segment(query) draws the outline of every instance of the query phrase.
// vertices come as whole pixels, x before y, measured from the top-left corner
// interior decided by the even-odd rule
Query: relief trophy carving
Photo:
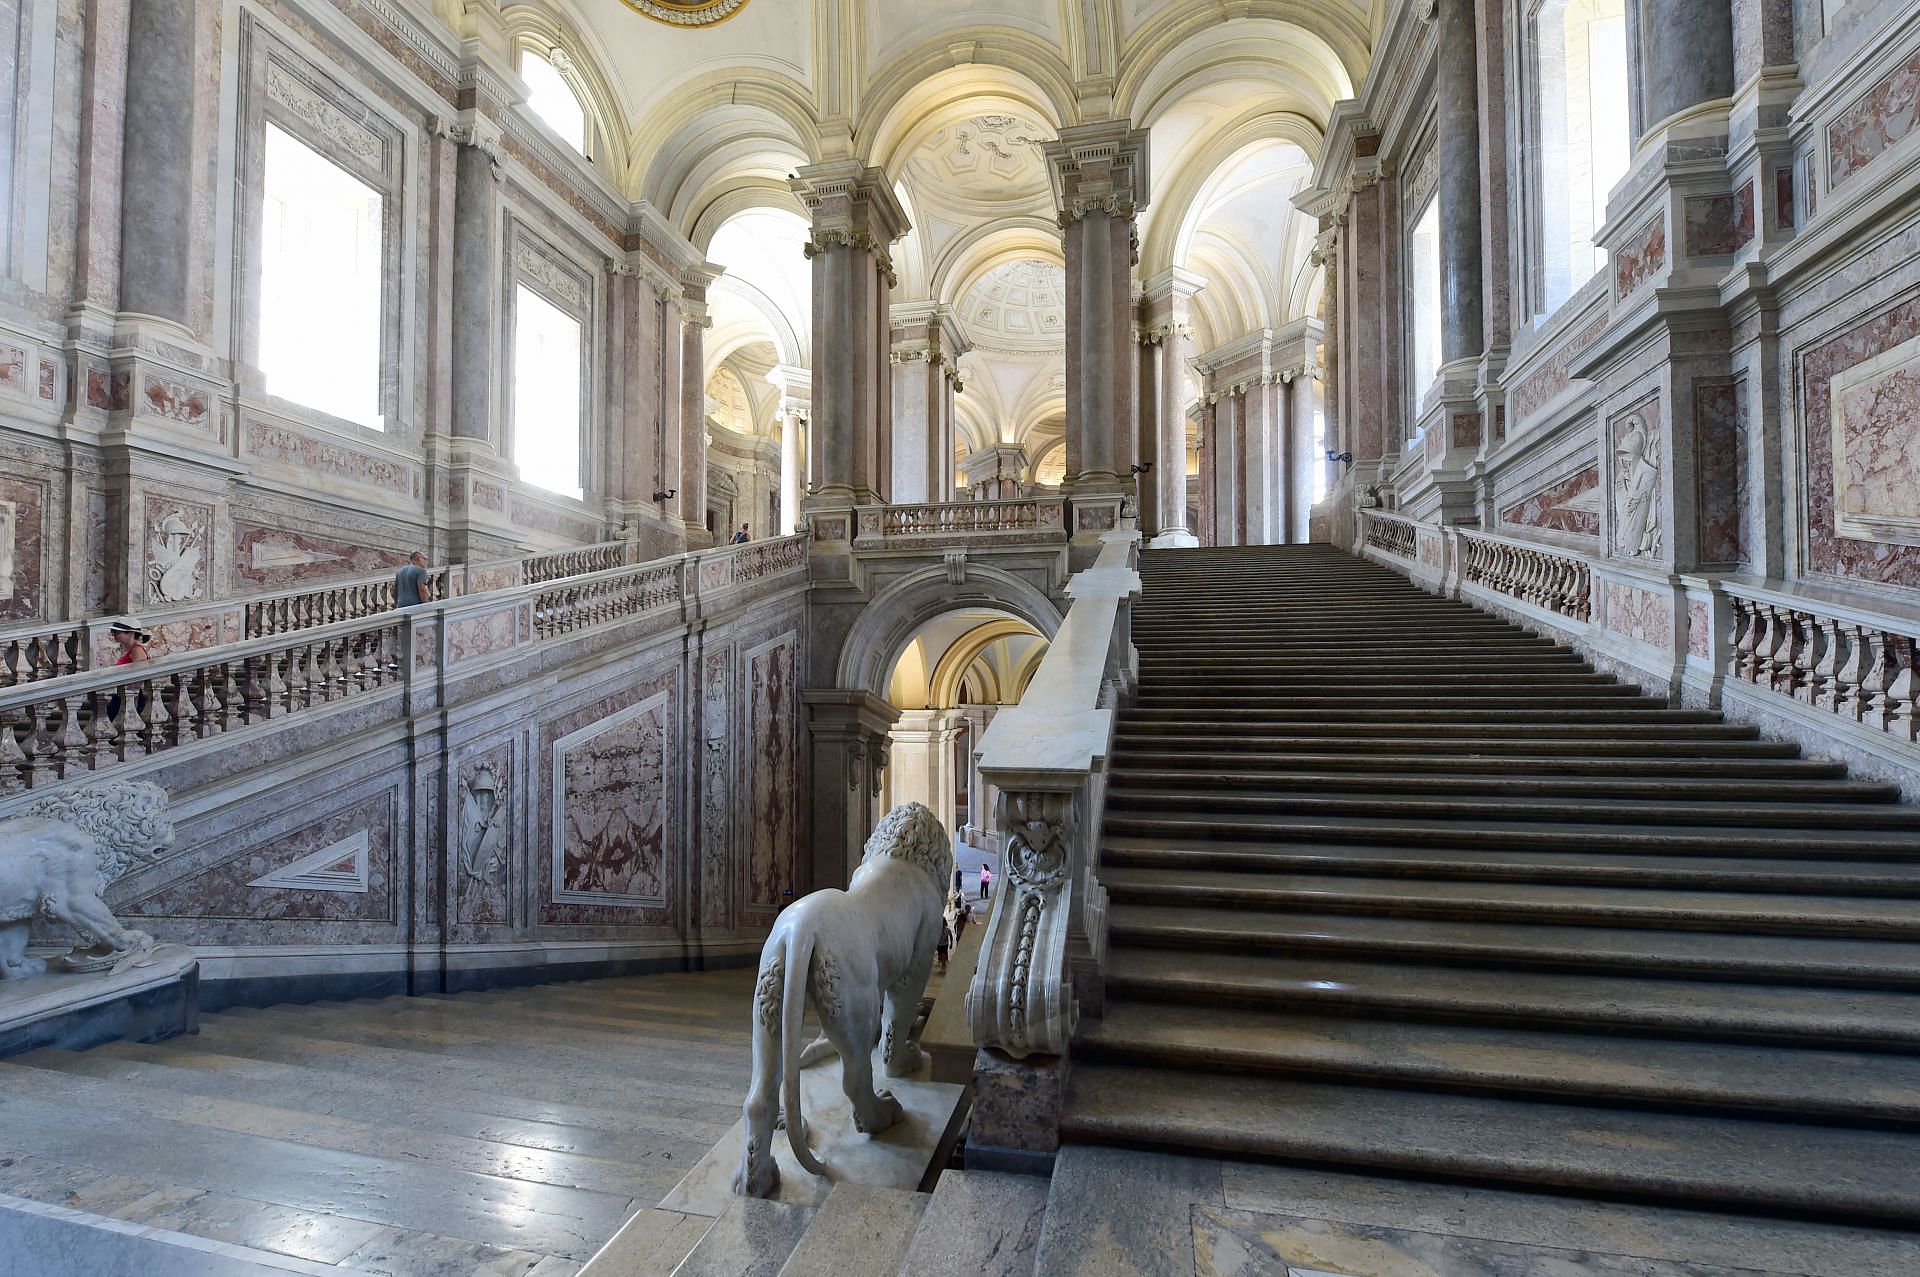
[[[1633,413],[1620,424],[1615,451],[1613,509],[1614,549],[1624,557],[1652,557],[1661,552],[1661,530],[1659,518],[1659,496],[1660,474],[1658,445],[1641,414]]]
[[[157,602],[177,603],[191,600],[199,595],[204,555],[199,532],[188,524],[182,512],[176,509],[162,520],[150,548],[151,558],[148,571],[152,595]]]
[[[484,883],[496,881],[505,862],[505,819],[508,809],[500,782],[490,764],[482,763],[462,786],[459,833],[460,869],[467,878]]]
[[[154,863],[176,836],[163,789],[146,782],[108,782],[56,794],[31,805],[23,814],[0,820],[0,980],[37,976],[51,969],[64,972],[119,971],[145,963],[155,945],[151,935],[123,927],[102,899],[108,885],[138,864]],[[50,960],[25,955],[32,923],[42,918],[77,931],[81,945]]]

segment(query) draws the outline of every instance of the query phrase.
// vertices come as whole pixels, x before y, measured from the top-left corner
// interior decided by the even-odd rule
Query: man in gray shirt
[[[396,607],[403,608],[418,606],[432,601],[432,586],[427,567],[427,558],[423,552],[417,551],[410,555],[408,563],[400,568],[395,579]]]

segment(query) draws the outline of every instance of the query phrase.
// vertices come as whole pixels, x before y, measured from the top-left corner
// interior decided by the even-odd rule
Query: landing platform
[[[0,1058],[44,1047],[80,1050],[109,1041],[155,1042],[198,1030],[198,962],[191,950],[179,945],[158,945],[142,964],[122,972],[58,973],[0,982]]]

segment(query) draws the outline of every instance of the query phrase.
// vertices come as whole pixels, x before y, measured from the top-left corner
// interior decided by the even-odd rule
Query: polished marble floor
[[[81,1053],[41,1051],[0,1062],[0,1194],[59,1209],[40,1213],[0,1208],[0,1268],[37,1277],[100,1277],[101,1273],[336,1271],[398,1277],[571,1277],[635,1210],[657,1203],[737,1119],[749,1069],[746,1007],[752,973],[746,971],[663,975],[461,995],[231,1011],[205,1017],[200,1035],[153,1045],[112,1044]],[[88,1217],[114,1222],[70,1244]],[[180,1238],[219,1245],[182,1252]]]

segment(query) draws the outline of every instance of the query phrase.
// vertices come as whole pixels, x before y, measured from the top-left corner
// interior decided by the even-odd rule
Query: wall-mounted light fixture
[[[656,502],[672,501],[677,495],[677,490],[666,490],[664,491],[657,491],[652,494],[652,500]]]
[[[1138,463],[1130,465],[1130,474],[1137,476],[1151,472],[1153,468],[1153,462],[1148,462]]]
[[[1329,449],[1326,453],[1326,459],[1330,462],[1343,462],[1351,465],[1353,458],[1350,451],[1337,453]]]

